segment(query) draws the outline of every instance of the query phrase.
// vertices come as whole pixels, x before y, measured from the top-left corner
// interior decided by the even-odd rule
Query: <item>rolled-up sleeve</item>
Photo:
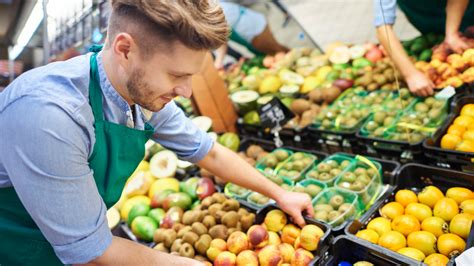
[[[373,0],[375,18],[374,21],[375,28],[383,25],[392,25],[395,23],[396,19],[396,7],[397,1],[395,0]]]
[[[59,259],[66,264],[75,264],[86,263],[103,254],[110,245],[112,240],[112,235],[107,225],[105,204],[99,194],[93,177],[93,173],[88,164],[88,156],[90,149],[90,134],[72,113],[63,109],[59,104],[48,103],[34,97],[25,97],[14,102],[0,113],[0,147],[9,153],[3,153],[1,160],[16,191],[22,203],[47,240],[52,246]]]
[[[213,141],[207,133],[201,130],[188,118],[185,115],[179,107],[172,101],[166,105],[162,110],[153,114],[150,120],[150,124],[155,128],[155,132],[153,136],[153,140],[159,143],[166,148],[176,152],[180,159],[194,163],[198,162],[208,154],[213,145]]]

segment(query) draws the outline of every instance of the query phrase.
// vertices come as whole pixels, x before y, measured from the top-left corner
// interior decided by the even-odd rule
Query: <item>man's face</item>
[[[192,93],[191,86],[191,77],[201,69],[204,58],[207,51],[198,51],[190,49],[179,43],[174,43],[172,49],[164,51],[158,50],[146,60],[133,60],[141,63],[135,64],[132,68],[126,84],[130,98],[135,103],[148,110],[155,112],[160,110],[176,96],[180,95],[189,99]]]

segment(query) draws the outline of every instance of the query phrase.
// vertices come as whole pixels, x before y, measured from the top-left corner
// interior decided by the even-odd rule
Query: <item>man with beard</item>
[[[305,194],[287,192],[265,178],[236,154],[211,140],[206,133],[196,128],[184,115],[172,100],[177,95],[191,97],[191,76],[199,71],[206,53],[224,44],[229,33],[222,10],[213,1],[111,0],[112,10],[104,50],[96,49],[91,53],[63,62],[53,63],[30,71],[17,78],[0,96],[0,265],[50,265],[73,264],[108,265],[203,265],[196,261],[166,254],[127,240],[112,236],[107,224],[106,210],[118,201],[126,181],[144,156],[144,144],[150,138],[178,154],[180,158],[193,162],[230,182],[249,188],[272,198],[300,225],[304,224],[302,211],[313,214],[310,198]]]

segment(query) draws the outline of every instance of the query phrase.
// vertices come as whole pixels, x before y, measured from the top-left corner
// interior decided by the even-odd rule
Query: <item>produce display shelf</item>
[[[308,127],[309,137],[311,144],[321,148],[321,150],[330,154],[339,152],[343,152],[355,154],[362,154],[362,149],[360,145],[356,136],[356,132],[360,129],[358,128],[363,124],[363,120],[358,127],[352,130],[348,131],[341,131],[325,130],[319,129],[312,127]]]
[[[360,230],[366,227],[369,222],[373,219],[380,216],[379,211],[385,204],[393,200],[396,192],[401,189],[408,189],[419,193],[425,186],[433,185],[437,187],[444,193],[451,187],[464,187],[472,189],[474,186],[474,175],[457,171],[418,164],[410,163],[401,167],[395,180],[395,186],[381,197],[379,201],[363,216],[351,222],[345,229],[346,235],[356,238],[358,242],[370,247],[378,252],[381,252],[395,258],[401,255],[398,253],[356,237],[355,234]],[[403,257],[413,265],[424,265],[417,261],[407,257]],[[474,226],[471,230],[471,235],[474,230]]]
[[[462,94],[452,102],[451,108],[452,110],[450,115],[440,129],[430,138],[426,139],[423,143],[424,150],[427,157],[431,159],[426,162],[432,165],[467,172],[474,173],[474,152],[464,152],[453,150],[444,149],[440,147],[441,140],[453,122],[460,113],[463,106],[466,104],[474,103],[474,95]]]

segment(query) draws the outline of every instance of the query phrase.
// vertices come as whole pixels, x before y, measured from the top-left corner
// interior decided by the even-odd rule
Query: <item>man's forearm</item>
[[[447,38],[448,36],[457,35],[459,30],[463,16],[469,3],[469,0],[449,0],[447,1],[446,12],[446,27],[445,31]]]
[[[266,178],[259,172],[235,153],[219,144],[217,142],[206,157],[198,163],[199,166],[208,170],[217,176],[227,181],[247,188],[262,194],[273,199],[278,200],[278,197],[283,194],[284,190]]]
[[[386,52],[388,53],[398,69],[406,79],[416,68],[410,60],[408,56],[395,33],[394,33],[392,25],[383,25],[377,28],[377,36],[380,42],[384,47]]]
[[[193,265],[194,261],[160,252],[139,244],[119,237],[113,237],[112,243],[104,253],[104,254],[85,265],[91,266],[114,265],[189,265]]]

